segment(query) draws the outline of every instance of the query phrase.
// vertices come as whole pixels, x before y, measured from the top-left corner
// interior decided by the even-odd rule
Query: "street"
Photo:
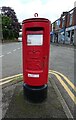
[[[21,47],[22,49],[21,43],[10,43],[8,44],[4,44],[2,47],[2,55],[0,55],[0,59],[2,59],[2,78],[13,75],[17,74],[22,72],[22,68],[21,70],[22,65],[21,64],[22,58],[21,54],[22,50]]]
[[[51,44],[50,47],[50,55],[49,70],[57,71],[57,72],[61,73],[68,78],[70,82],[74,85],[76,85],[76,81],[74,79],[74,48],[70,46],[62,46]],[[22,44],[20,41],[19,43],[15,43],[3,44],[2,47],[2,55],[0,52],[0,59],[2,59],[2,78],[4,78],[10,76],[15,75],[19,73],[22,73]],[[54,81],[58,87],[58,88],[67,104],[73,115],[75,114],[75,104],[67,92],[59,81],[55,76],[50,74],[51,75],[49,76],[54,78]],[[74,95],[76,95],[76,91],[72,88],[70,86],[65,80],[64,78],[63,80],[68,87]]]

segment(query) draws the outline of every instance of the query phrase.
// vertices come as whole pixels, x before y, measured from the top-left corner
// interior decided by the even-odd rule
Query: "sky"
[[[55,20],[59,18],[63,11],[68,11],[72,9],[73,7],[74,9],[74,3],[76,0],[0,0],[0,7],[4,6],[11,7],[16,13],[17,17],[19,21],[20,22],[21,22],[25,19],[32,18],[34,17],[34,13],[38,13],[38,17],[41,18],[46,18],[50,20],[51,22],[51,23],[55,21]]]

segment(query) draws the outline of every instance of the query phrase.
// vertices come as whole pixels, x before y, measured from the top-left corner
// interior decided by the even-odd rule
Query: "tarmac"
[[[39,120],[43,118],[67,118],[67,117],[61,103],[59,99],[59,97],[56,92],[52,84],[51,79],[50,79],[48,84],[47,97],[43,102],[37,103],[32,102],[27,100],[28,99],[25,99],[23,92],[22,82],[19,82],[15,88],[14,93],[11,99],[11,102],[10,102],[4,118],[2,120],[6,118],[11,118],[9,119],[18,118],[39,118]]]

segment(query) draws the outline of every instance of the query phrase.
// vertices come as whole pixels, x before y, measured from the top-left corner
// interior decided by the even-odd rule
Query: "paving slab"
[[[12,99],[10,103],[7,111],[4,118],[67,118],[64,111],[62,106],[54,89],[50,82],[48,84],[48,88],[47,99],[40,103],[33,103],[24,98],[23,91],[22,83],[16,86]]]

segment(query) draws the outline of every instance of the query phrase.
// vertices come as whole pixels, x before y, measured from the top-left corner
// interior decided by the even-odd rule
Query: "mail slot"
[[[27,19],[23,21],[22,26],[22,44],[23,48],[22,52],[23,58],[23,77],[24,85],[23,83],[24,93],[26,97],[27,95],[27,98],[32,99],[36,101],[42,100],[47,97],[48,80],[48,75],[49,59],[50,42],[50,26],[51,24],[49,20],[44,18],[30,18],[32,19]]]

